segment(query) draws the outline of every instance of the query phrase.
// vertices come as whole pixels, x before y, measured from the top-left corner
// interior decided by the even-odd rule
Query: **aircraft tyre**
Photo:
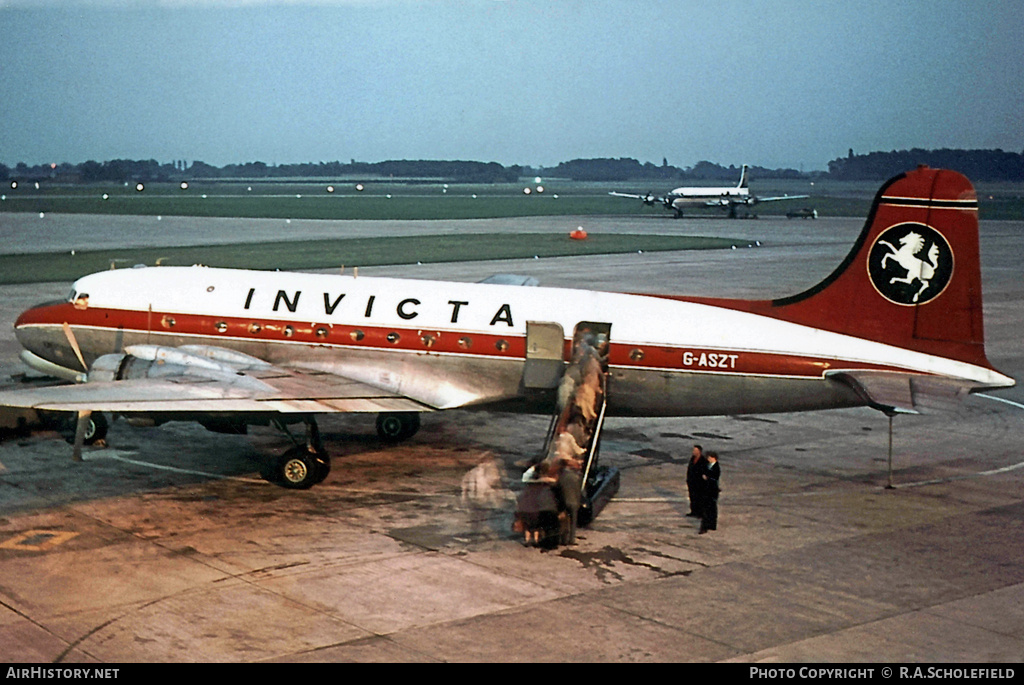
[[[279,457],[273,465],[268,479],[286,488],[293,489],[307,489],[325,479],[330,469],[329,460],[326,455],[310,452],[302,447],[293,447]]]
[[[97,412],[93,412],[90,416],[90,420],[85,432],[84,441],[84,445],[92,445],[104,439],[108,432],[109,424],[104,414]],[[71,414],[69,418],[66,419],[60,424],[59,431],[70,445],[74,443],[77,422],[77,418],[75,414]]]
[[[416,412],[394,412],[378,414],[376,424],[377,434],[384,443],[396,444],[413,436],[420,429],[420,415]]]

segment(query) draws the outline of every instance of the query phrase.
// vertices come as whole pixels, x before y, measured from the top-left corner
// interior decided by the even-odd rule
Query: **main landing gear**
[[[315,418],[305,418],[306,430],[305,444],[296,444],[268,464],[263,473],[264,479],[290,489],[307,489],[323,481],[330,473],[330,458],[323,446]],[[285,428],[286,434],[291,435]]]
[[[293,489],[307,489],[323,481],[329,475],[331,467],[330,457],[322,443],[315,417],[308,417],[303,420],[307,428],[304,442],[297,441],[283,424],[277,423],[278,427],[291,439],[294,445],[281,455],[270,461],[263,470],[262,474],[265,479],[286,488]],[[377,434],[383,443],[396,444],[413,436],[420,429],[420,417],[418,412],[393,412],[379,414],[376,421]]]
[[[395,412],[391,413],[382,413],[377,416],[376,426],[378,435],[383,442],[390,444],[396,444],[413,436],[420,429],[420,415],[416,412]]]

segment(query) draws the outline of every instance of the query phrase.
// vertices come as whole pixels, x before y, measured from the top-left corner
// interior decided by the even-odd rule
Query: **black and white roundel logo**
[[[934,299],[942,293],[952,277],[954,260],[952,250],[943,235],[927,225],[915,223],[905,223],[892,226],[881,233],[871,247],[868,258],[868,274],[876,290],[884,297],[894,303],[902,305],[919,305]]]

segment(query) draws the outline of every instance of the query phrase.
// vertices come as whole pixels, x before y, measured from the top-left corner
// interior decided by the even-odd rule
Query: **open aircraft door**
[[[531,389],[551,389],[558,386],[564,371],[564,334],[562,326],[557,323],[528,321],[526,325],[526,359],[523,378],[524,387]]]

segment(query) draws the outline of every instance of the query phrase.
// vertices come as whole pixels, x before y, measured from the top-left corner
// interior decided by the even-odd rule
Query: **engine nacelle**
[[[198,346],[175,348],[147,345],[136,345],[126,348],[124,353],[113,353],[97,358],[90,369],[88,376],[88,382],[106,382],[150,378],[188,376],[235,383],[242,382],[245,377],[240,369],[266,367],[266,362],[234,351]]]

